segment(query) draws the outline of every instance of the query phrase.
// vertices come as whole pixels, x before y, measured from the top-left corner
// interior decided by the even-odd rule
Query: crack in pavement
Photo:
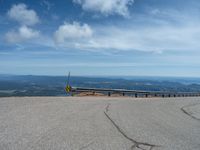
[[[108,115],[109,109],[109,108],[111,104],[108,104],[106,107],[105,111],[104,112],[105,116],[108,118],[113,125],[118,131],[122,135],[128,140],[132,142],[134,144],[131,146],[131,150],[135,149],[136,148],[143,150],[147,150],[147,148],[150,150],[152,150],[156,147],[161,147],[157,145],[156,145],[143,142],[139,142],[133,139],[126,134],[119,126],[120,125],[117,125],[115,121]],[[144,147],[146,148],[143,148]]]
[[[185,114],[196,120],[200,121],[200,118],[198,118],[192,115],[192,113],[191,113],[186,110],[186,108],[198,105],[200,105],[200,103],[196,103],[198,104],[194,104],[183,106],[181,109],[181,111]]]
[[[109,108],[111,104],[109,102],[106,107],[106,112],[110,111],[109,110]]]
[[[91,142],[90,142],[82,147],[78,149],[81,150],[86,149],[87,148],[95,142],[93,141]]]

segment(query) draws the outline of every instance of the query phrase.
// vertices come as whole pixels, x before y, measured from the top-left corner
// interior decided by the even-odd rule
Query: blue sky
[[[194,0],[187,1],[179,0],[61,0],[57,1],[51,0],[0,0],[0,74],[22,74],[45,75],[66,75],[69,70],[74,75],[81,75],[118,76],[122,75],[129,76],[179,76],[198,77],[200,74],[200,0]]]

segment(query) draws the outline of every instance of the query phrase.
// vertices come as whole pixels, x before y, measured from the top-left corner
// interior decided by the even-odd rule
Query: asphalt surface
[[[138,99],[132,98],[84,97],[25,97],[23,98],[0,98],[0,150],[132,150],[196,150],[200,150],[200,98],[160,98]]]

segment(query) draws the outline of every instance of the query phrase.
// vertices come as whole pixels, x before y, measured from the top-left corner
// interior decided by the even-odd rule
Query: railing
[[[121,96],[129,96],[137,98],[138,97],[161,97],[165,98],[166,97],[195,97],[200,96],[200,92],[171,92],[153,91],[140,91],[134,90],[116,89],[109,89],[87,88],[77,88],[75,87],[71,89],[72,94],[73,93],[77,93],[88,92],[95,94],[96,93],[103,93],[104,95],[111,96],[113,94],[119,94]]]

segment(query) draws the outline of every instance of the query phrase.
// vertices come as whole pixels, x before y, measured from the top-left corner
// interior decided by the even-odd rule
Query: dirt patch
[[[81,96],[79,97],[88,96],[105,96],[105,95],[101,93],[91,92],[83,92],[76,94],[76,96]]]

